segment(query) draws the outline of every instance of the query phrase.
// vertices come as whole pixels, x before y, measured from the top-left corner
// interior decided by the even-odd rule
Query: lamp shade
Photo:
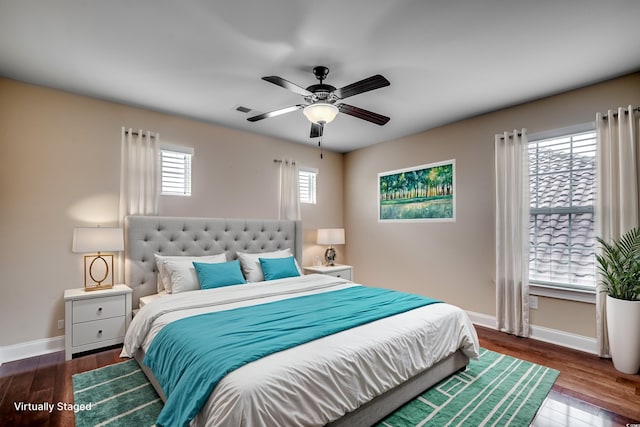
[[[120,251],[124,250],[124,245],[123,232],[122,228],[106,227],[77,227],[74,229],[72,251],[75,253],[93,253],[107,251]]]
[[[345,244],[345,232],[343,228],[330,228],[328,229],[318,229],[317,234],[317,243],[320,245],[330,245]]]
[[[318,123],[322,122],[326,124],[334,120],[339,111],[335,105],[327,103],[322,102],[318,102],[313,104],[309,105],[304,108],[303,113],[312,123]]]

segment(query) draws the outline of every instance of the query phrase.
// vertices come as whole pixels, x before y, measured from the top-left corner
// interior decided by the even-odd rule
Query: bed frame
[[[132,306],[137,309],[140,297],[157,293],[157,270],[154,254],[196,256],[211,255],[225,252],[228,260],[235,260],[238,252],[266,252],[290,248],[301,266],[302,242],[302,225],[300,221],[244,219],[195,218],[146,216],[130,216],[125,219],[125,283],[133,289]],[[451,374],[464,369],[469,360],[459,349],[457,352],[418,375],[328,425],[333,427],[352,426],[370,426]],[[141,350],[134,356],[144,372],[164,402],[166,397],[152,373],[142,362],[144,355]]]

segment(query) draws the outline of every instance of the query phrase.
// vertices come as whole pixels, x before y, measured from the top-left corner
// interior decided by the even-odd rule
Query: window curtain
[[[638,172],[640,151],[639,144],[640,115],[631,105],[626,108],[620,108],[616,111],[610,110],[606,114],[596,113],[597,148],[596,153],[596,187],[595,230],[596,235],[606,241],[617,239],[630,229],[639,225],[639,197],[640,177]],[[598,351],[601,357],[609,357],[609,346],[607,334],[605,294],[596,292],[596,326]],[[601,278],[599,271],[596,276],[599,284]]]
[[[496,223],[496,318],[498,330],[526,338],[529,334],[529,299],[528,266],[529,192],[529,172],[526,129],[495,136]]]
[[[299,186],[298,167],[294,161],[286,160],[280,161],[280,168],[279,172],[280,176],[280,192],[279,215],[279,219],[292,220],[301,220],[299,193]]]
[[[122,127],[121,132],[121,159],[120,182],[119,217],[120,227],[124,227],[124,218],[128,215],[157,215],[159,210],[159,200],[161,185],[161,171],[159,145],[159,135],[140,130],[136,131]],[[118,268],[118,283],[124,283],[124,268]],[[118,259],[120,266],[124,266],[124,260],[122,255]]]

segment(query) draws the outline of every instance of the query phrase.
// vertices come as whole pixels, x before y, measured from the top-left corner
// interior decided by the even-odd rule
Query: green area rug
[[[121,426],[125,427],[136,426],[152,426],[161,410],[163,403],[134,359],[102,368],[74,375],[72,377],[75,405],[84,405],[86,409],[75,412],[76,426],[80,427],[107,426]]]
[[[466,370],[451,376],[401,408],[378,425],[380,427],[432,426],[529,426],[558,376],[558,371],[539,365],[487,350],[481,349],[479,359],[471,361]]]
[[[467,370],[450,377],[404,406],[380,423],[378,427],[438,426],[528,426],[550,390],[559,373],[555,370],[481,348],[481,358],[470,362]],[[162,407],[162,402],[134,360],[130,360],[73,376],[74,403],[89,408],[76,413],[76,426],[149,426],[153,425]]]

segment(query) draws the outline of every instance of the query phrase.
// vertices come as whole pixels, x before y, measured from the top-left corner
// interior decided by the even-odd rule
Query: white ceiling
[[[178,115],[315,146],[318,141],[309,139],[309,123],[300,111],[251,123],[246,120],[249,116],[304,102],[301,96],[261,80],[261,76],[276,75],[304,87],[317,83],[310,69],[320,64],[331,68],[326,83],[338,88],[378,73],[384,75],[392,85],[349,98],[347,103],[392,117],[388,125],[379,126],[342,114],[325,127],[324,148],[343,152],[409,135],[451,122],[640,70],[640,0],[329,0],[230,0],[226,1],[110,0],[0,0],[0,75],[27,82]],[[235,110],[238,105],[255,110],[246,115]]]

